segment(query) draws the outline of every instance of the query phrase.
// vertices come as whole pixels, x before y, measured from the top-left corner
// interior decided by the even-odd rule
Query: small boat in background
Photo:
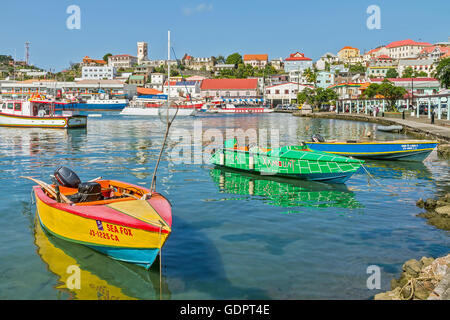
[[[154,116],[158,116],[164,108],[164,102],[157,102],[143,98],[137,98],[136,100],[132,100],[129,105],[122,110],[120,114],[123,115],[131,115]],[[196,103],[188,101],[183,102],[173,103],[172,102],[171,107],[174,111],[177,110],[177,116],[195,116],[198,110],[202,107],[203,103]]]
[[[403,129],[404,128],[400,125],[396,125],[386,126],[377,125],[377,127],[376,127],[378,131],[389,132],[401,132]]]
[[[87,125],[87,117],[82,115],[77,115],[70,112],[62,112],[61,115],[55,113],[55,106],[64,104],[44,99],[31,99],[29,100],[9,100],[3,101],[0,105],[0,126],[11,127],[22,127],[45,128],[60,128],[64,129],[77,128],[85,128]]]
[[[230,103],[224,104],[218,104],[214,105],[204,112],[208,113],[231,114],[258,114],[273,113],[275,109],[271,109],[267,107],[255,105],[237,105]]]
[[[336,183],[344,183],[360,168],[364,161],[333,155],[318,151],[314,151],[305,146],[288,146],[272,149],[263,149],[256,146],[250,148],[246,146],[238,147],[236,139],[232,139],[225,142],[224,148],[214,152],[210,160],[212,164],[261,174],[262,175],[275,175],[288,177],[298,179]]]
[[[352,140],[344,142],[331,141],[327,142],[319,135],[314,135],[311,142],[306,142],[310,149],[343,156],[349,156],[364,159],[387,160],[423,161],[438,146],[439,142],[426,140],[406,140],[384,141],[360,141]]]

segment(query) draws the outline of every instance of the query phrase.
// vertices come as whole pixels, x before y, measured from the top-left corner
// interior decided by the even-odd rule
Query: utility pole
[[[26,43],[25,41],[25,60],[27,67],[29,64],[29,46],[31,43],[27,41]]]

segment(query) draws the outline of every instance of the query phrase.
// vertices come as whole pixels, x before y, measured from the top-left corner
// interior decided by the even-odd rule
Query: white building
[[[168,94],[172,97],[187,97],[189,94],[192,98],[196,98],[200,97],[200,82],[196,81],[170,81],[170,92],[169,89],[168,82],[166,81],[163,88],[163,93],[167,95]]]
[[[268,63],[268,55],[266,54],[245,54],[243,58],[244,65],[250,65],[253,67],[260,68],[264,68]]]
[[[157,90],[163,92],[164,82],[166,81],[167,75],[160,73],[151,73],[150,76],[150,83],[147,83],[145,86],[148,88],[152,88]]]
[[[413,60],[408,59],[404,60],[399,60],[397,71],[400,77],[402,75],[406,68],[410,67],[416,72],[420,72],[422,71],[426,73],[428,77],[431,77],[433,72],[434,72],[436,67],[434,64],[435,61],[432,59],[415,59]]]
[[[127,54],[122,54],[124,55],[114,55],[109,57],[108,60],[108,65],[117,69],[123,68],[126,69],[131,68],[135,65],[136,65],[138,61],[137,57],[132,56]]]
[[[281,104],[292,103],[293,100],[297,101],[297,94],[307,88],[313,89],[314,87],[307,85],[300,84],[292,82],[283,83],[265,88],[265,98],[270,104],[274,105]]]
[[[327,63],[330,65],[334,63],[337,63],[339,60],[338,56],[328,52],[329,53],[324,54],[316,63],[316,68],[319,70],[325,70],[326,65]]]
[[[296,71],[301,71],[310,68],[312,69],[313,64],[311,59],[307,57],[302,53],[298,52],[294,53],[289,55],[291,56],[289,57],[284,60],[284,66],[285,72]]]
[[[387,51],[387,55],[395,59],[401,59],[416,58],[420,54],[422,50],[426,47],[432,46],[432,44],[424,42],[417,42],[410,39],[405,40],[397,41],[391,43],[386,46]]]
[[[108,66],[86,66],[82,67],[82,75],[81,79],[84,80],[113,80],[116,75],[116,70],[114,67]]]

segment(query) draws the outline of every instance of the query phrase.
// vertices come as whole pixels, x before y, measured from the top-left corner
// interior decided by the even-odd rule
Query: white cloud
[[[201,3],[197,5],[192,7],[187,7],[183,8],[183,14],[187,16],[189,16],[198,13],[212,11],[213,9],[213,4],[211,3]]]

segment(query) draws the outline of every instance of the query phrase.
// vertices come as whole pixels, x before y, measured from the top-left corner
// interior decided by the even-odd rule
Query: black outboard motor
[[[312,137],[312,141],[315,142],[325,142],[325,140],[322,136],[318,134],[314,134]]]
[[[68,168],[63,166],[61,166],[54,172],[54,176],[58,185],[71,188],[78,188],[78,187],[81,182],[81,181],[77,174]]]
[[[95,182],[86,182],[84,183],[80,183],[78,186],[78,193],[75,194],[67,197],[72,201],[72,202],[77,203],[97,201],[103,200],[104,198],[101,191],[101,186],[99,183]]]

